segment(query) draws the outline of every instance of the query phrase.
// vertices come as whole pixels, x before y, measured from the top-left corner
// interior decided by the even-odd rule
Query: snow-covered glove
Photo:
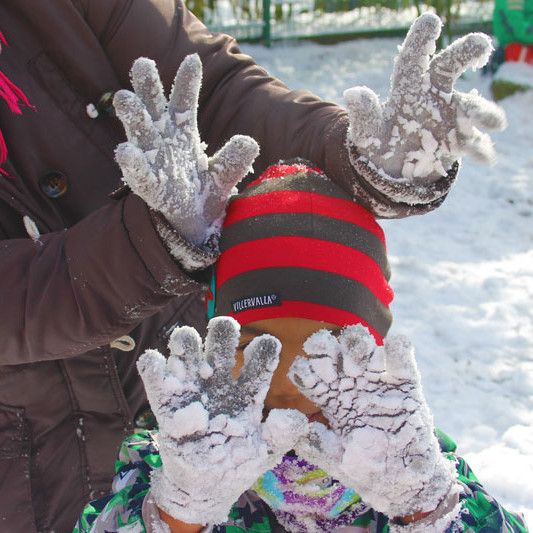
[[[453,463],[445,459],[440,452],[431,414],[424,398],[411,344],[405,337],[398,336],[386,341],[384,347],[376,346],[374,338],[361,324],[345,328],[337,338],[325,329],[314,334],[304,343],[304,350],[310,358],[297,357],[291,366],[289,377],[302,393],[319,407],[329,422],[331,430],[319,423],[312,423],[308,439],[302,439],[296,449],[299,455],[309,459],[348,486],[358,491],[365,502],[391,518],[409,516],[416,513],[433,511],[422,524],[415,523],[409,528],[422,527],[411,531],[443,531],[458,513],[458,486]]]
[[[396,214],[374,198],[382,196],[394,202],[411,205],[430,204],[444,198],[453,183],[458,167],[456,161],[464,155],[470,155],[482,162],[493,162],[495,155],[493,145],[489,136],[478,129],[498,130],[506,127],[505,113],[497,105],[481,97],[476,90],[466,93],[454,90],[454,82],[468,68],[479,68],[486,64],[493,48],[489,37],[481,33],[471,33],[457,40],[434,56],[435,44],[443,25],[436,15],[427,13],[419,17],[412,25],[395,60],[389,97],[383,103],[369,87],[356,87],[346,90],[344,95],[349,117],[349,125],[347,139],[350,161],[357,172],[364,177],[365,184],[375,189],[368,199],[375,213],[386,218]]]
[[[179,234],[186,242],[198,247],[217,250],[218,235],[224,216],[229,196],[234,192],[234,187],[250,170],[253,162],[259,152],[258,144],[250,137],[239,135],[232,137],[211,159],[205,154],[206,145],[201,141],[197,123],[197,109],[202,76],[202,66],[198,54],[186,56],[178,69],[170,95],[167,101],[155,62],[146,58],[136,59],[131,70],[131,80],[135,92],[124,90],[117,91],[114,98],[115,110],[125,129],[128,141],[119,145],[116,150],[116,159],[122,171],[125,183],[155,211],[162,214],[169,227]],[[175,244],[171,231],[163,225],[157,225],[158,229],[174,254],[187,268],[196,266],[188,262],[180,246]]]
[[[218,317],[210,320],[204,346],[196,329],[187,326],[174,329],[169,341],[170,358],[166,360],[158,351],[148,350],[139,359],[137,365],[145,386],[148,399],[159,425],[158,442],[163,466],[153,472],[151,480],[152,494],[158,506],[172,516],[187,523],[214,524],[225,521],[232,505],[264,472],[272,468],[308,429],[307,417],[295,410],[272,410],[265,422],[261,423],[263,405],[273,373],[279,361],[280,343],[274,336],[263,335],[254,339],[244,350],[244,365],[237,380],[232,378],[231,372],[235,362],[235,353],[239,340],[240,325],[231,317]]]

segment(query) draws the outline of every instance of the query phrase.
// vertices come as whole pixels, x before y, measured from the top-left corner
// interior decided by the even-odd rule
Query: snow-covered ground
[[[393,306],[395,321],[392,331],[407,333],[415,343],[426,393],[437,425],[457,439],[462,454],[491,493],[511,509],[524,512],[529,525],[533,527],[533,120],[533,91],[512,96],[502,102],[509,120],[508,130],[494,135],[499,158],[498,163],[489,169],[464,160],[459,179],[444,205],[437,211],[421,217],[384,222],[393,273],[392,283],[396,296]],[[328,46],[309,44],[277,45],[271,49],[249,45],[241,48],[292,88],[306,88],[326,99],[341,103],[343,90],[354,85],[367,85],[384,97],[387,93],[393,56],[400,41],[396,39],[375,39]],[[469,71],[459,83],[461,91],[476,87],[488,97],[490,80]]]

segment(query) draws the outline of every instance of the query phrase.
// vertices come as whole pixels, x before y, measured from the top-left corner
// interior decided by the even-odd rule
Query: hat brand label
[[[273,293],[268,294],[246,297],[236,300],[232,302],[232,308],[234,313],[238,313],[247,310],[276,306],[281,306],[282,302],[279,294]]]

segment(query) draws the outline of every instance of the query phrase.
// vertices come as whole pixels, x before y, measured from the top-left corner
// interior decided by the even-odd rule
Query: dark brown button
[[[105,92],[99,99],[96,105],[96,108],[99,114],[103,114],[109,116],[115,116],[115,110],[113,104],[114,92]]]
[[[55,199],[62,197],[66,193],[68,189],[68,183],[65,175],[57,171],[53,171],[48,173],[42,177],[39,181],[40,188],[47,197]]]
[[[148,408],[142,412],[136,417],[134,422],[136,428],[151,430],[157,428],[157,421],[151,409]]]

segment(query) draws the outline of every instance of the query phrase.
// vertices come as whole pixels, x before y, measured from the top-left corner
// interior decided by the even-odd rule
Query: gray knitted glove
[[[331,430],[318,423],[312,424],[309,437],[301,441],[297,447],[298,453],[324,468],[328,473],[359,492],[365,502],[391,518],[440,509],[445,509],[444,515],[432,516],[434,522],[450,523],[458,512],[454,465],[443,457],[433,431],[434,427],[431,415],[423,395],[413,349],[406,338],[396,337],[387,341],[384,347],[376,347],[373,336],[361,325],[346,327],[338,338],[325,330],[312,335],[303,346],[310,359],[297,358],[290,369],[289,377],[302,393],[319,407],[330,424]],[[426,531],[437,531],[429,527]]]
[[[201,142],[197,122],[197,110],[202,74],[202,66],[198,55],[194,54],[186,57],[178,69],[169,100],[165,97],[156,64],[148,58],[140,58],[135,61],[131,70],[131,79],[135,93],[121,89],[115,94],[114,103],[117,115],[124,125],[128,141],[119,145],[116,151],[116,159],[122,170],[124,182],[153,209],[162,214],[172,227],[188,242],[197,246],[203,246],[217,237],[225,212],[228,199],[237,183],[248,173],[260,148],[252,138],[245,136],[234,136],[213,157],[208,158],[205,152],[206,145]]]
[[[210,320],[204,347],[196,330],[190,327],[182,327],[174,330],[169,341],[170,356],[168,361],[157,351],[149,350],[139,358],[138,368],[144,383],[149,401],[159,424],[158,442],[162,461],[162,468],[153,472],[151,481],[152,493],[157,505],[172,516],[187,523],[214,524],[225,521],[232,505],[244,491],[248,489],[261,474],[273,467],[308,429],[307,418],[301,413],[291,410],[272,410],[265,422],[261,422],[263,405],[273,373],[279,361],[280,343],[276,338],[266,334],[256,338],[244,350],[244,366],[238,379],[232,379],[231,370],[235,362],[235,351],[239,341],[240,326],[233,318],[219,317]]]
[[[427,13],[418,18],[411,27],[396,59],[392,76],[389,98],[381,104],[375,93],[367,87],[354,87],[344,92],[350,123],[347,139],[351,162],[354,167],[377,192],[394,201],[411,205],[431,203],[446,195],[453,182],[457,169],[452,169],[453,163],[464,155],[470,155],[482,162],[492,162],[495,156],[491,138],[477,128],[497,130],[506,127],[505,113],[493,103],[483,98],[476,91],[466,94],[454,90],[454,82],[468,67],[479,68],[486,63],[493,49],[489,37],[480,33],[473,33],[459,39],[434,56],[435,42],[441,32],[441,21],[435,14]],[[379,215],[387,217],[387,210],[376,206]]]

